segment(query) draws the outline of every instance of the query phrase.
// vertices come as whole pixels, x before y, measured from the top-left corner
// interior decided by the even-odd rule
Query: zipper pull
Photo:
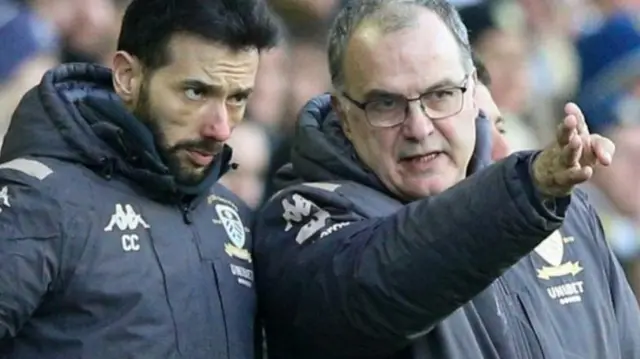
[[[192,224],[191,211],[188,205],[187,204],[183,204],[181,208],[183,216],[183,219],[186,224]]]

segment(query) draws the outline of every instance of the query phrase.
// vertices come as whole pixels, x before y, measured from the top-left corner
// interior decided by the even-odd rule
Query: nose
[[[505,136],[495,129],[494,129],[493,133],[492,160],[496,161],[500,160],[508,156],[510,151]]]
[[[403,125],[403,131],[406,138],[420,141],[432,134],[435,130],[433,122],[425,113],[418,101],[414,101],[409,103],[406,115],[407,117]]]
[[[231,134],[232,128],[230,123],[229,116],[226,106],[222,103],[218,104],[217,103],[212,105],[212,107],[206,111],[203,125],[201,131],[201,135],[205,138],[211,139],[218,142],[224,142],[228,140]]]

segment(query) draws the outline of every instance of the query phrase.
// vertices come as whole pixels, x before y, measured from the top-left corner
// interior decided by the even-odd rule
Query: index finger
[[[585,117],[582,111],[578,105],[572,102],[570,102],[565,105],[565,111],[567,115],[572,115],[576,117],[577,123],[577,130],[579,135],[588,135],[589,133],[588,126],[587,126]]]
[[[562,123],[558,125],[556,136],[557,136],[557,141],[560,146],[564,146],[568,145],[573,135],[577,135],[577,118],[572,115],[568,115],[563,121]]]

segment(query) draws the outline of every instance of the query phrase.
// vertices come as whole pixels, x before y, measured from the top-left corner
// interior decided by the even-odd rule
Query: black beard
[[[218,154],[222,151],[223,144],[214,141],[202,139],[188,140],[180,141],[173,146],[169,146],[166,135],[159,124],[159,116],[154,116],[147,89],[143,86],[140,92],[140,96],[136,107],[133,112],[134,116],[148,127],[152,134],[155,142],[156,148],[163,162],[174,177],[177,183],[187,186],[193,186],[199,184],[209,172],[210,167],[214,165],[216,159],[206,168],[199,171],[182,162],[179,156],[179,152],[183,150],[198,150],[202,152]]]

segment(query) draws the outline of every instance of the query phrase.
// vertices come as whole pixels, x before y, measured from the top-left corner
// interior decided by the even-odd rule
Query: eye
[[[249,93],[240,93],[229,97],[227,100],[229,103],[235,106],[240,106],[245,105],[249,97]]]
[[[184,92],[186,98],[193,101],[197,101],[201,100],[204,96],[204,91],[194,88],[186,88]]]
[[[453,90],[438,90],[431,93],[431,94],[434,99],[441,100],[449,98],[455,95]]]
[[[396,99],[392,98],[382,98],[373,101],[369,103],[369,106],[371,110],[381,112],[393,110],[398,106],[398,102]]]
[[[499,117],[496,121],[494,125],[498,132],[502,135],[506,134],[506,132],[504,120],[502,117]]]

